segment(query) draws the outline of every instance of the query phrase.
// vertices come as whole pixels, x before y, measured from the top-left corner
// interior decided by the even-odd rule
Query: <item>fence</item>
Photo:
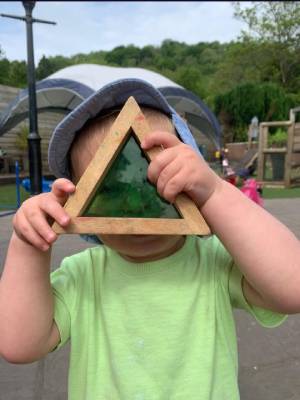
[[[0,212],[1,210],[2,209],[6,210],[5,211],[0,213],[0,217],[6,216],[15,213],[15,211],[19,208],[21,204],[20,187],[20,169],[18,161],[16,161],[15,164],[15,170],[16,178],[15,182],[16,186],[16,203],[14,204],[4,204],[0,203]]]

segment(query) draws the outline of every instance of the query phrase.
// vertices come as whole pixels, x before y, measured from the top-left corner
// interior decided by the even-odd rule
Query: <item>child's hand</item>
[[[189,146],[183,143],[174,135],[168,132],[156,131],[148,135],[141,144],[142,149],[150,149],[154,146],[163,146],[164,150],[151,161],[148,170],[148,178],[154,184],[156,184],[158,193],[167,200],[172,203],[180,192],[184,192],[191,197],[198,207],[202,207],[219,186],[221,179],[212,171],[204,160]]]
[[[52,243],[57,239],[56,233],[51,229],[50,225],[54,220],[62,226],[66,226],[70,222],[70,218],[64,209],[63,206],[69,195],[74,192],[75,188],[74,184],[70,181],[66,179],[58,179],[53,183],[51,192],[37,195],[25,201],[15,215],[13,221],[14,230],[19,238],[24,241],[43,251],[47,251]]]

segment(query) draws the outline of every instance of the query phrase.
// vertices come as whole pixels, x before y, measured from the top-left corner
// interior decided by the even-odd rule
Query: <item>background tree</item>
[[[12,61],[9,68],[8,75],[8,79],[9,83],[11,86],[20,87],[25,87],[27,83],[27,69],[26,62],[24,61]]]
[[[37,80],[41,80],[47,77],[55,72],[56,70],[55,66],[53,64],[50,59],[49,59],[44,55],[43,55],[39,62],[37,67],[36,70],[36,76]]]
[[[227,140],[244,140],[249,122],[254,115],[258,115],[261,120],[287,119],[289,108],[300,105],[300,73],[299,14],[300,2],[255,2],[249,7],[242,3],[234,2],[235,16],[247,22],[248,30],[238,40],[227,43],[211,42],[201,42],[190,45],[170,39],[164,40],[160,46],[148,45],[140,48],[133,45],[119,46],[109,51],[99,50],[87,54],[79,53],[67,58],[60,55],[41,58],[36,69],[37,80],[41,80],[61,69],[72,65],[88,63],[103,65],[144,68],[160,73],[197,95],[214,111],[221,122]],[[24,61],[8,61],[0,47],[0,84],[26,88],[26,65]],[[280,106],[280,100],[277,96],[281,96],[284,106]]]
[[[259,121],[282,120],[287,120],[289,116],[289,109],[294,106],[293,101],[284,91],[281,87],[273,83],[255,84],[248,83],[239,85],[226,93],[216,96],[215,101],[215,110],[224,128],[225,142],[238,141],[247,141],[247,130],[252,118],[257,115]]]
[[[5,54],[0,44],[0,84],[4,84],[5,85],[9,83],[8,74],[9,74],[10,62],[5,58]]]
[[[234,2],[235,17],[245,22],[248,26],[248,31],[243,31],[241,36],[245,39],[250,37],[269,45],[265,49],[269,63],[275,65],[278,71],[278,78],[284,87],[293,90],[295,82],[299,83],[300,41],[300,3],[297,1],[265,1],[263,2],[252,2],[252,7],[246,7],[240,2]],[[272,75],[276,78],[276,73]]]
[[[5,58],[0,58],[0,83],[4,85],[9,85],[10,82],[9,79],[10,61]]]

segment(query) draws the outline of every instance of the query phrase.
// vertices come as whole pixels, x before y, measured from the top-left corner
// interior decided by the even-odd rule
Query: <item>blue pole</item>
[[[19,168],[19,164],[17,160],[15,163],[16,182],[16,194],[17,204],[17,208],[19,208],[21,204],[20,195],[20,183]]]

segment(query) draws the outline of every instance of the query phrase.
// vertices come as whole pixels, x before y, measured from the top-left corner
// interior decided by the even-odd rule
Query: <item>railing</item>
[[[18,161],[16,161],[15,164],[15,170],[16,178],[15,182],[16,186],[16,203],[14,204],[1,204],[0,202],[0,212],[1,210],[2,209],[6,210],[5,211],[0,213],[0,217],[9,215],[15,213],[15,211],[19,208],[21,204],[20,187],[20,170]]]
[[[274,157],[276,154],[280,157],[281,154],[284,159],[284,170],[282,178],[281,177],[277,180],[270,181],[268,182],[276,185],[280,185],[288,187],[290,186],[290,178],[291,158],[293,142],[294,126],[294,122],[290,120],[288,121],[280,121],[264,122],[260,124],[259,142],[258,155],[258,180],[266,183],[265,176],[265,164],[267,156]],[[287,145],[280,148],[272,148],[268,147],[269,127],[286,127],[288,130],[288,134]]]

